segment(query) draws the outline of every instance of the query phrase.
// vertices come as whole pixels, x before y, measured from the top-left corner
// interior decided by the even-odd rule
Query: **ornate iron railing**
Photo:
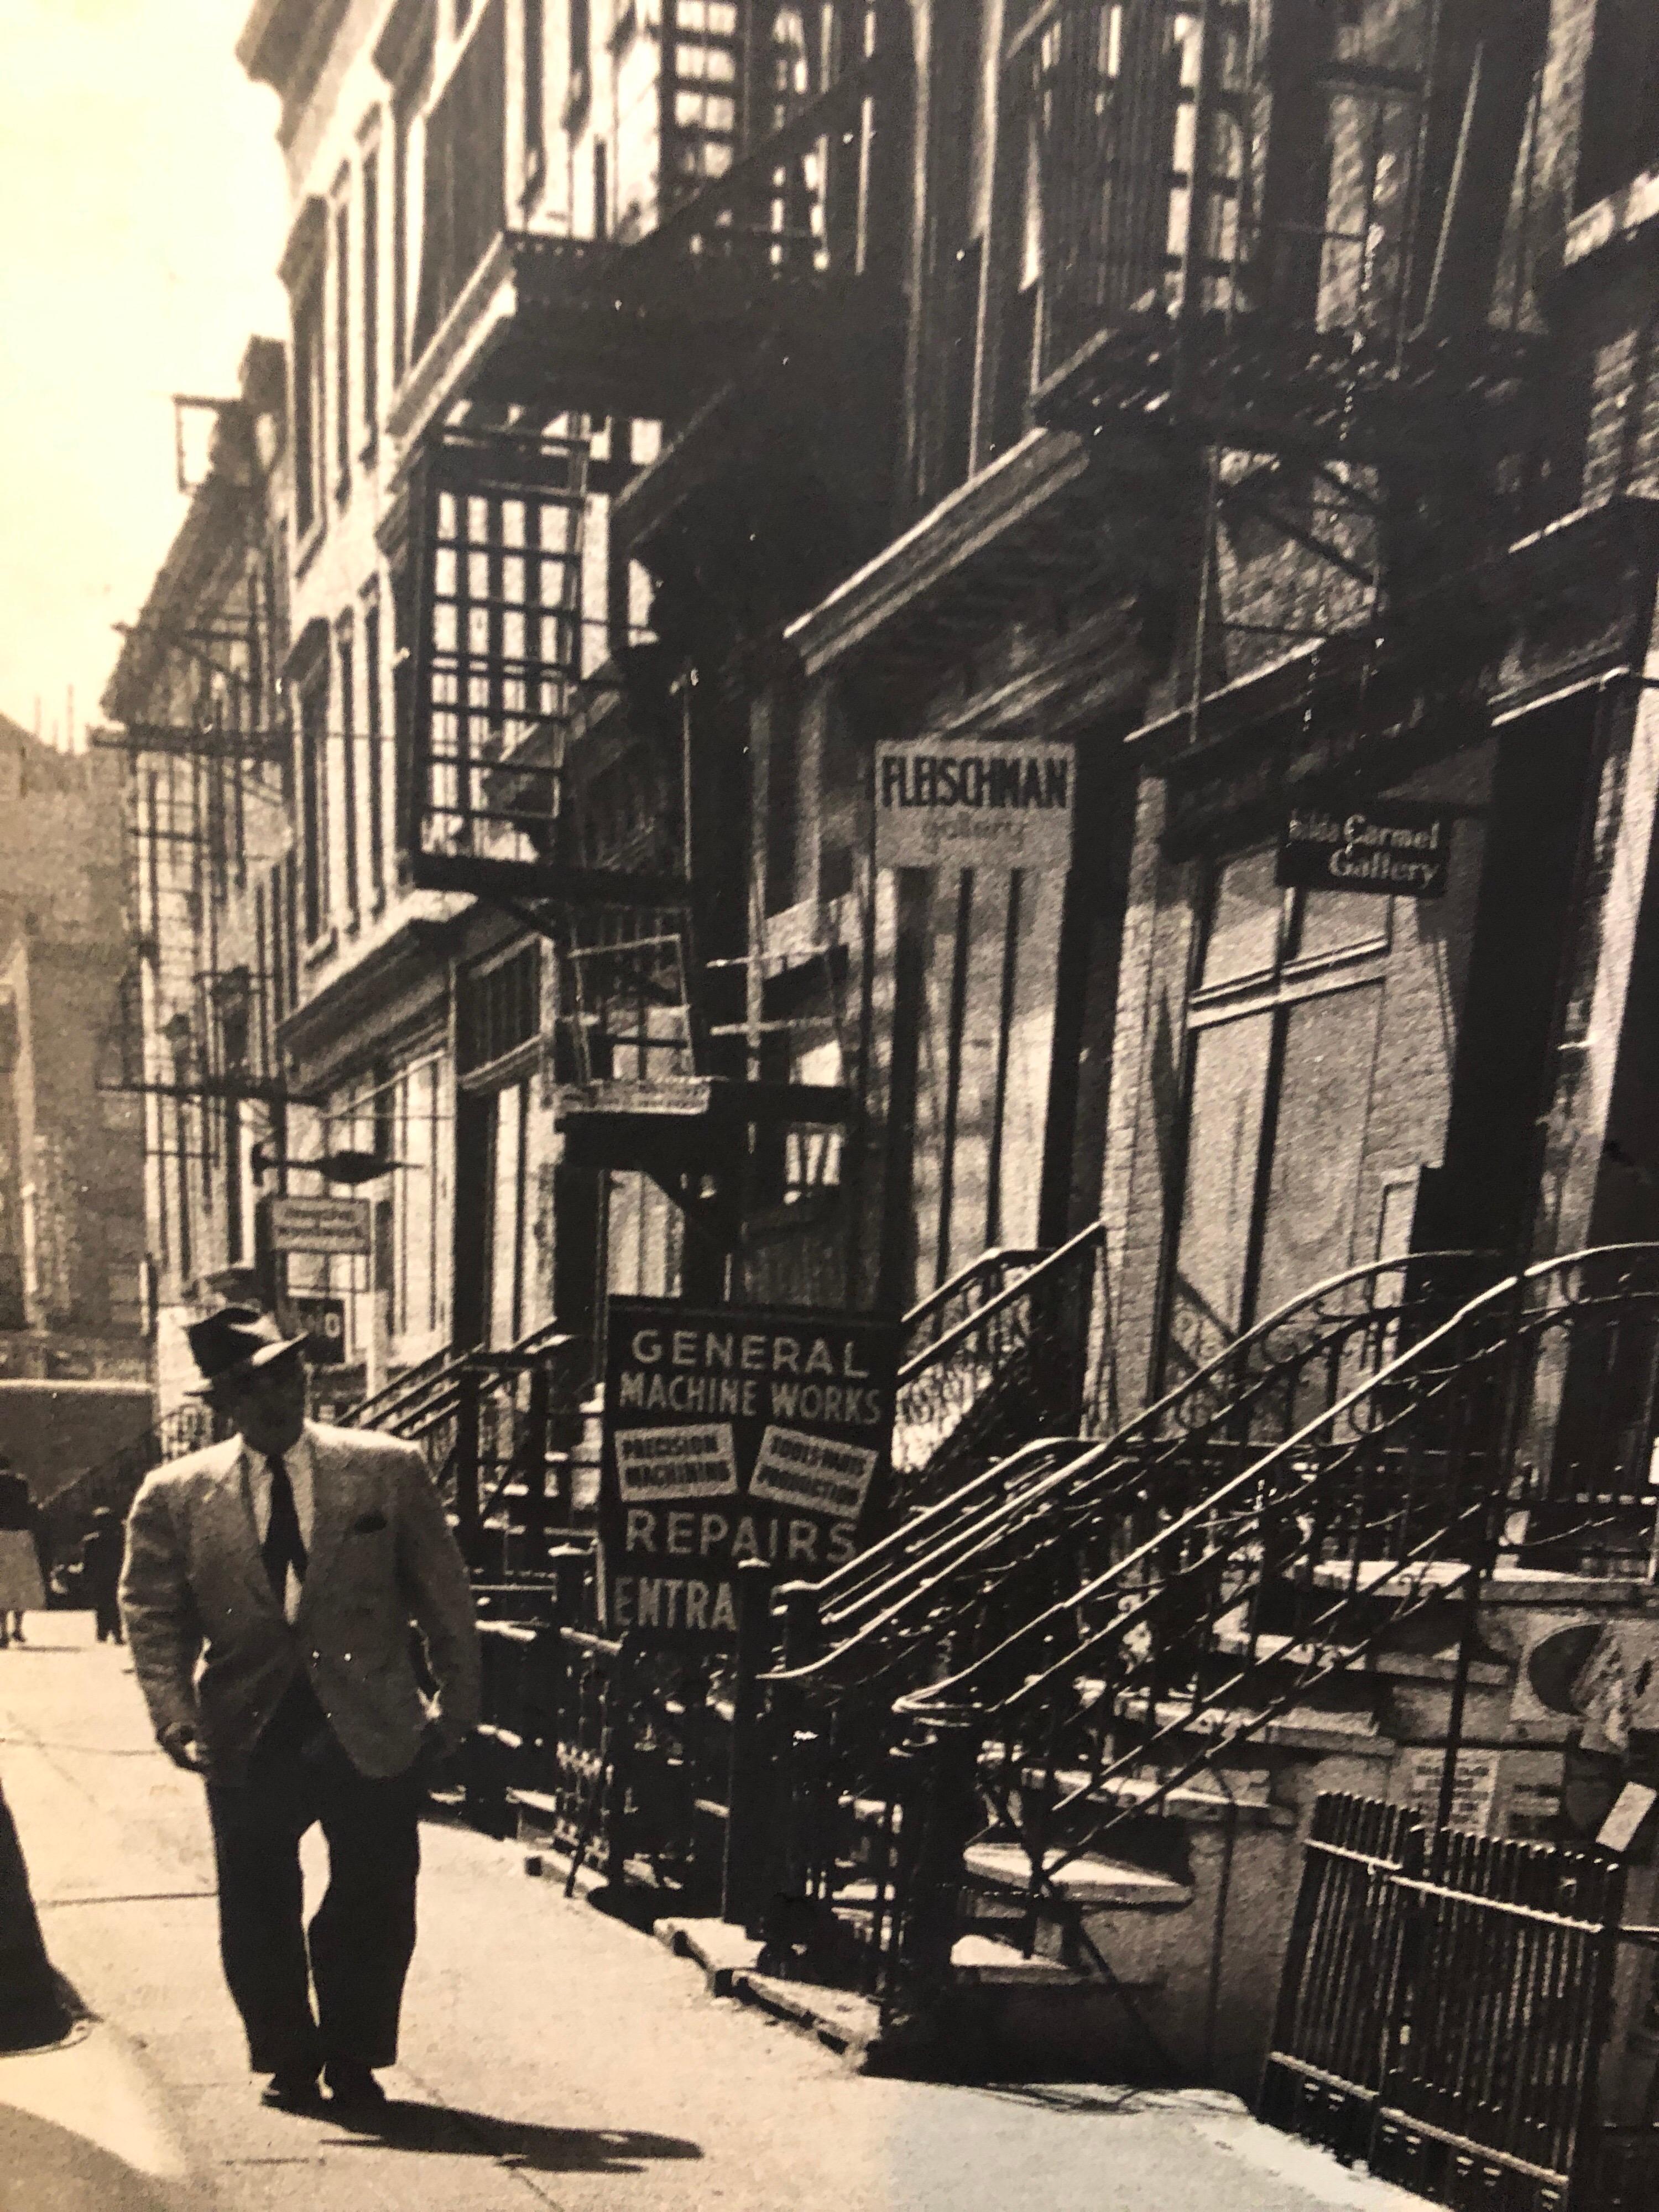
[[[43,1532],[53,1555],[61,1558],[83,1532],[94,1510],[102,1505],[125,1516],[145,1475],[158,1466],[206,1445],[225,1433],[222,1425],[204,1403],[193,1401],[174,1407],[150,1429],[72,1480],[52,1496],[42,1509]]]
[[[918,1361],[941,1339],[1050,1255],[1048,1248],[993,1247],[984,1251],[906,1312],[902,1323],[902,1364]]]
[[[1296,1710],[1322,1683],[1359,1666],[1406,1620],[1477,1588],[1506,1544],[1526,1556],[1531,1515],[1547,1512],[1547,1545],[1599,1561],[1646,1553],[1653,1521],[1652,1492],[1641,1489],[1651,1455],[1659,1366],[1659,1246],[1605,1248],[1543,1263],[1488,1289],[1288,1437],[1176,1511],[1159,1511],[1138,1542],[1025,1617],[962,1668],[896,1700],[894,1722],[965,1734],[976,1743],[977,1814],[963,1838],[1008,1841],[1024,1856],[1029,1908],[1068,1914],[1057,1880],[1069,1866]],[[925,1975],[940,1971],[938,1957],[914,1962]]]
[[[990,1254],[937,1293],[937,1305],[916,1309],[906,1320],[924,1340],[899,1368],[893,1461],[898,1500],[909,1505],[936,1496],[1024,1435],[1066,1431],[1078,1425],[1082,1410],[1093,1279],[1104,1226],[1096,1222],[1057,1249],[1033,1260],[1030,1254]],[[951,1310],[960,1304],[967,1309],[952,1322]]]
[[[535,1567],[552,1533],[570,1528],[574,1516],[569,1452],[579,1428],[580,1403],[591,1376],[591,1346],[550,1322],[503,1349],[469,1348],[426,1364],[356,1409],[354,1425],[377,1428],[419,1444],[474,1571],[507,1575]]]
[[[895,1819],[896,1790],[928,1762],[898,1757],[909,1730],[894,1700],[964,1666],[1134,1547],[1386,1365],[1401,1345],[1426,1334],[1489,1262],[1482,1255],[1455,1251],[1351,1268],[1285,1305],[1108,1438],[1035,1440],[916,1516],[821,1583],[779,1594],[786,1620],[784,1665],[767,1679],[782,1775],[775,1825],[778,1847],[792,1873],[825,1906],[848,1887],[875,1890],[867,1920],[891,1932],[909,1859],[896,1848],[874,1844]],[[872,1951],[866,1970],[884,1971]],[[832,1939],[822,1917],[817,1936]]]

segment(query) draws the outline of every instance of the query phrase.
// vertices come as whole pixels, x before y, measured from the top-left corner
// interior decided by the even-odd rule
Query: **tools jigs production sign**
[[[853,1556],[872,1527],[889,1473],[898,1344],[896,1325],[852,1316],[689,1309],[676,1302],[614,1297],[610,1300],[599,1516],[605,1628],[677,1641],[732,1641],[737,1630],[735,1571],[744,1559],[760,1559],[781,1579],[816,1579]]]

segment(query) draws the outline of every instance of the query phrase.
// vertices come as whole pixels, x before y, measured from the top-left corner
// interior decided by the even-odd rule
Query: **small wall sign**
[[[1354,891],[1425,899],[1443,896],[1446,888],[1452,838],[1452,817],[1448,811],[1428,804],[1389,799],[1344,806],[1310,802],[1292,804],[1280,842],[1276,875],[1278,885],[1316,890]]]
[[[882,868],[939,866],[1026,867],[1065,870],[1071,862],[1076,777],[1076,760],[1070,744],[1053,742],[956,743],[940,738],[878,743],[872,755],[877,866]]]
[[[268,1209],[270,1246],[274,1251],[367,1257],[371,1252],[371,1211],[368,1200],[346,1197],[274,1194],[262,1202]]]

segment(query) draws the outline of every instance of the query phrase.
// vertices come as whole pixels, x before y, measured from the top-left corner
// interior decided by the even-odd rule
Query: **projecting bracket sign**
[[[274,1194],[267,1201],[270,1248],[275,1251],[314,1255],[368,1257],[372,1249],[371,1206],[369,1200],[344,1197]]]
[[[1280,841],[1275,879],[1280,887],[1401,896],[1420,899],[1439,898],[1446,890],[1452,839],[1452,816],[1449,810],[1429,804],[1389,799],[1348,805],[1303,802],[1291,805]]]
[[[873,757],[876,863],[878,867],[985,866],[1066,871],[1071,862],[1077,764],[1071,745],[1054,742],[957,742],[943,738],[877,744]]]

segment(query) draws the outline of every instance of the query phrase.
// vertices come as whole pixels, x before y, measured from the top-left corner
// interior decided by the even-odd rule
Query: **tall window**
[[[295,507],[297,536],[303,544],[319,524],[324,512],[324,373],[322,271],[316,270],[298,296],[294,309],[293,377]]]
[[[365,153],[362,172],[362,410],[366,434],[365,461],[372,459],[377,435],[379,411],[380,172],[378,148]]]
[[[360,913],[358,793],[357,756],[360,737],[356,709],[356,694],[355,653],[349,614],[343,618],[337,631],[338,693],[342,763],[342,823],[344,901],[348,920],[355,923]]]
[[[349,487],[350,466],[349,345],[350,305],[349,242],[349,204],[343,197],[334,211],[336,400],[335,404],[337,496],[343,501]]]
[[[524,194],[527,201],[542,180],[545,165],[544,123],[545,34],[544,0],[524,0]]]
[[[568,0],[568,58],[565,128],[574,134],[586,114],[591,100],[592,85],[591,51],[592,40],[590,0]]]
[[[1284,892],[1275,884],[1275,850],[1262,847],[1226,859],[1213,878],[1204,956],[1191,1006],[1185,1182],[1168,1317],[1167,1380],[1173,1381],[1214,1356],[1228,1340],[1306,1287],[1370,1255],[1360,1211],[1363,1163],[1390,932],[1391,902],[1363,893]]]
[[[439,329],[481,260],[505,227],[505,39],[503,0],[490,0],[426,122],[420,277],[411,349],[417,359]]]
[[[384,896],[386,887],[386,775],[381,656],[381,621],[378,590],[372,587],[365,599],[363,615],[363,661],[368,798],[369,873],[372,894],[377,901]]]
[[[300,711],[301,828],[303,846],[305,922],[307,941],[316,942],[324,933],[331,906],[329,861],[330,824],[328,799],[327,717],[327,684],[324,678],[307,685],[301,693]]]
[[[1650,0],[1600,0],[1595,11],[1594,41],[1587,75],[1576,201],[1580,210],[1610,194],[1646,170],[1659,167],[1659,11]]]

